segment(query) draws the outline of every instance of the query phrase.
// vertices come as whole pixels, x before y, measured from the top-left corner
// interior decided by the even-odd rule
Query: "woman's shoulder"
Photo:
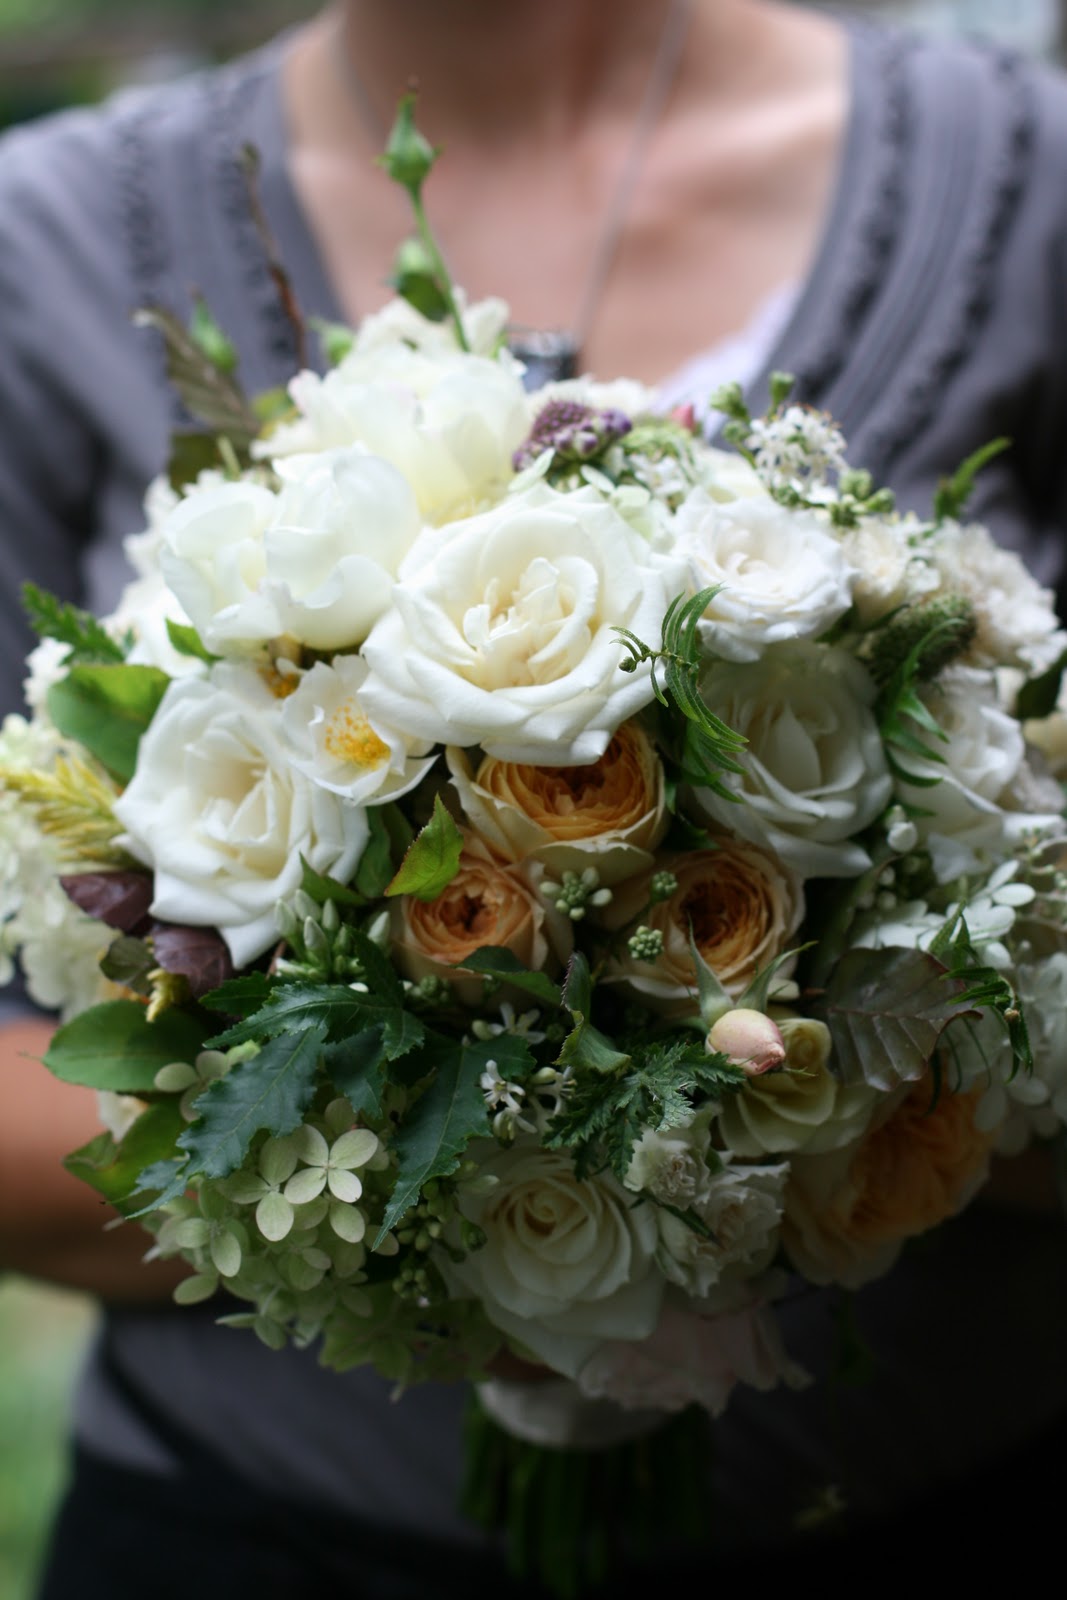
[[[276,49],[269,47],[220,68],[207,69],[171,83],[123,89],[98,106],[71,108],[13,128],[0,135],[0,252],[6,261],[6,276],[33,272],[39,262],[55,267],[61,260],[88,279],[133,277],[133,291],[139,299],[150,298],[177,263],[204,188],[204,174],[220,149],[235,153],[252,138],[259,106],[276,73]]]

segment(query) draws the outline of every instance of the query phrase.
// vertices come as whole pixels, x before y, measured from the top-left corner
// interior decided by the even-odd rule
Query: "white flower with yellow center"
[[[434,761],[426,758],[433,744],[393,729],[376,717],[372,723],[363,708],[359,694],[367,672],[367,665],[359,656],[338,656],[330,663],[317,663],[302,679],[282,710],[282,730],[291,750],[293,767],[316,785],[357,804],[376,804],[399,797],[416,785]]]

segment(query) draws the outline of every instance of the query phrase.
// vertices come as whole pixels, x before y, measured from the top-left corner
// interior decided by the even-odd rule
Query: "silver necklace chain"
[[[672,0],[660,36],[628,144],[604,211],[571,327],[543,331],[516,324],[509,331],[509,345],[527,367],[526,382],[528,389],[575,374],[619,249],[642,164],[680,69],[692,8],[692,0]],[[339,14],[339,48],[332,53],[346,91],[370,136],[384,145],[387,131],[349,49],[346,14]]]

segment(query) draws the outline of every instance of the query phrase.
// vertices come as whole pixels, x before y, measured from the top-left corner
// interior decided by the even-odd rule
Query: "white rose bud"
[[[736,1008],[725,1013],[717,1019],[707,1035],[706,1048],[710,1054],[721,1053],[727,1056],[732,1064],[741,1067],[747,1077],[754,1077],[781,1067],[786,1059],[786,1049],[782,1034],[775,1022],[765,1014],[750,1008]]]

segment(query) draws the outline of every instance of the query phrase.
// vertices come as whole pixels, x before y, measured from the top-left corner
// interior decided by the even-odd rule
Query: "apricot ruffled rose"
[[[607,915],[613,925],[622,927],[640,913],[643,922],[663,935],[663,953],[653,964],[622,956],[611,968],[611,977],[626,979],[647,1004],[671,1013],[691,1004],[696,991],[696,974],[690,944],[691,936],[702,957],[731,996],[740,996],[759,970],[785,950],[805,911],[801,879],[770,853],[746,841],[723,836],[713,848],[658,860],[657,869],[673,872],[678,887],[669,898],[643,911],[649,897],[649,874],[643,874],[618,890]]]
[[[986,1091],[983,1085],[963,1093],[943,1093],[931,1108],[932,1086],[927,1076],[891,1097],[892,1110],[875,1120],[861,1138],[836,1152],[820,1156],[797,1155],[791,1160],[782,1227],[782,1241],[795,1267],[811,1282],[855,1288],[888,1272],[906,1238],[922,1234],[962,1209],[985,1179],[994,1135],[976,1125],[976,1110]]]
[[[612,885],[651,865],[652,854],[667,828],[663,768],[649,738],[631,721],[618,728],[603,756],[582,766],[545,767],[485,757],[475,771],[466,750],[450,746],[445,755],[465,815],[472,828],[509,861],[538,860],[554,875],[594,867],[602,884]]]
[[[499,861],[483,841],[467,833],[457,873],[437,898],[427,903],[404,895],[391,906],[391,934],[396,962],[403,974],[415,981],[432,975],[449,981],[465,1004],[477,1004],[482,997],[483,979],[454,969],[482,946],[505,947],[530,969],[539,970],[567,958],[570,948],[569,923],[545,907],[532,884],[516,866]]]

